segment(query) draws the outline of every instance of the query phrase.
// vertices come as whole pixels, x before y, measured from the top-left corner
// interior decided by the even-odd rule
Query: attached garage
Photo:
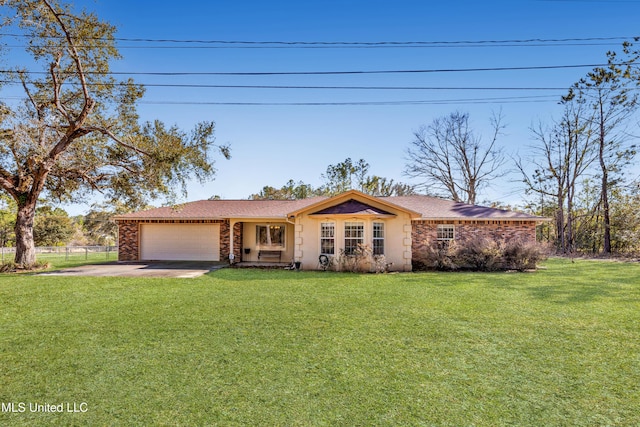
[[[216,223],[205,224],[181,223],[153,223],[140,225],[140,260],[177,260],[200,261],[220,261],[220,224]]]

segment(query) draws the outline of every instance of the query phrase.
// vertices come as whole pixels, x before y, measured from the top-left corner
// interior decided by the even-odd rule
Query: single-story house
[[[410,271],[415,254],[434,242],[452,240],[475,235],[481,235],[500,240],[519,238],[533,243],[536,238],[536,227],[544,218],[517,212],[460,203],[422,195],[390,197],[374,197],[352,189],[335,197],[316,197],[300,200],[203,200],[116,216],[119,233],[119,261],[159,260],[194,260],[244,262],[300,262],[302,269],[318,269],[321,255],[327,258],[352,254],[359,245],[367,245],[374,255],[383,255],[391,270]]]

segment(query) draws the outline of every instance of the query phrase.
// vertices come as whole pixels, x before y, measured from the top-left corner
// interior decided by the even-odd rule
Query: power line
[[[432,69],[396,70],[360,70],[306,71],[277,71],[255,72],[147,72],[128,72],[120,71],[107,73],[111,75],[131,75],[168,76],[281,76],[304,75],[351,75],[374,74],[412,74],[435,73],[478,72],[513,71],[566,69],[607,67],[611,65],[622,66],[627,64],[601,64],[545,65],[539,66],[500,67],[474,68],[454,68]],[[48,72],[30,72],[27,74],[44,75],[48,75]],[[15,73],[15,71],[7,70],[0,70],[0,73]],[[106,73],[88,72],[85,74],[98,75]]]
[[[459,99],[423,100],[380,101],[356,101],[334,102],[228,102],[206,101],[140,101],[141,104],[164,105],[200,105],[223,106],[394,106],[417,105],[440,105],[464,103],[469,104],[508,103],[516,103],[547,102],[550,100],[557,100],[557,97],[541,96],[532,96],[528,97],[479,98]]]
[[[268,102],[264,101],[256,102],[237,102],[215,101],[174,101],[164,100],[160,101],[148,100],[141,100],[137,102],[140,104],[155,105],[183,105],[206,106],[395,106],[418,105],[441,105],[465,103],[466,104],[481,104],[498,103],[502,104],[517,103],[537,103],[553,101],[557,101],[558,97],[554,96],[518,96],[516,97],[474,98],[450,99],[422,100],[353,101],[311,102]],[[27,98],[21,97],[0,97],[3,100],[24,100]]]
[[[497,86],[489,87],[462,87],[414,86],[327,86],[301,85],[239,85],[217,84],[187,84],[153,83],[137,83],[145,87],[193,88],[235,89],[271,89],[278,90],[282,89],[289,90],[412,90],[429,90],[438,91],[442,90],[497,91],[548,91],[567,90],[567,87],[501,87]],[[21,81],[13,80],[0,80],[0,84],[21,84]],[[99,84],[87,83],[88,86],[94,86]],[[123,86],[127,83],[118,83],[117,85]],[[35,82],[27,82],[27,84],[32,84]]]
[[[603,42],[594,42],[590,43],[560,43],[551,45],[549,44],[528,44],[524,46],[517,44],[469,45],[460,44],[458,45],[375,45],[371,46],[351,45],[315,46],[303,46],[299,45],[289,46],[282,46],[272,45],[268,46],[256,45],[232,46],[226,45],[210,46],[212,45],[194,46],[142,46],[120,45],[116,47],[119,49],[130,49],[134,50],[138,49],[161,50],[195,50],[208,49],[213,50],[236,49],[340,49],[440,49],[463,48],[482,48],[505,47],[551,47],[600,46],[615,46],[618,44]],[[27,47],[22,45],[4,45],[8,48],[22,48]],[[79,45],[77,47],[83,48],[89,46]]]
[[[193,44],[231,46],[241,47],[248,46],[271,48],[278,46],[285,47],[394,47],[429,47],[462,45],[466,47],[488,45],[505,45],[512,46],[532,44],[536,46],[551,46],[561,43],[569,43],[574,44],[588,42],[606,42],[630,40],[637,40],[639,36],[613,36],[608,37],[562,38],[540,38],[518,39],[488,40],[456,40],[434,41],[292,41],[270,40],[223,40],[201,39],[161,39],[149,38],[115,37],[112,41],[139,43]],[[29,38],[29,35],[13,33],[0,33],[0,37]],[[88,40],[107,40],[104,38],[88,38]],[[60,37],[49,37],[55,39]]]

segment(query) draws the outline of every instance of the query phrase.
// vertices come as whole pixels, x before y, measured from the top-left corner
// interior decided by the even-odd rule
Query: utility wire
[[[548,39],[542,38],[518,39],[490,40],[465,40],[443,41],[324,41],[288,41],[266,40],[262,41],[250,40],[224,40],[190,39],[164,39],[116,37],[111,40],[122,42],[144,43],[189,44],[247,46],[261,46],[268,48],[276,46],[293,47],[383,47],[387,46],[394,47],[420,46],[424,47],[437,46],[451,46],[460,45],[471,46],[494,45],[522,45],[533,44],[537,46],[546,45],[553,45],[560,43],[605,42],[631,40],[638,40],[638,36],[613,37],[562,38],[552,38]],[[0,33],[0,37],[30,38],[27,34],[11,33]],[[105,40],[105,38],[88,38],[88,40]],[[55,39],[60,37],[49,37]]]
[[[478,72],[511,71],[564,69],[583,68],[610,67],[610,65],[623,66],[627,64],[601,64],[545,65],[541,66],[499,67],[475,68],[454,68],[432,69],[396,70],[345,70],[341,71],[337,70],[331,71],[279,71],[257,72],[128,72],[120,71],[107,73],[110,75],[138,75],[161,76],[277,76],[306,75],[351,75],[374,74],[412,74],[435,73]],[[43,75],[48,75],[48,72],[28,72],[28,74]],[[0,73],[15,73],[15,71],[7,70],[0,70]],[[97,75],[106,73],[86,72],[86,74]]]
[[[237,89],[271,89],[278,90],[282,89],[289,90],[412,90],[431,90],[436,91],[443,90],[498,91],[502,90],[509,91],[548,91],[567,90],[567,87],[471,87],[448,87],[426,86],[317,86],[295,85],[236,85],[214,84],[175,84],[153,83],[136,83],[146,87],[194,88]],[[0,80],[0,84],[20,84],[23,82],[16,80]],[[99,84],[87,83],[88,86],[94,86]],[[123,86],[128,83],[118,83],[117,85]],[[35,82],[30,81],[26,84],[34,84]]]
[[[465,103],[466,104],[493,104],[498,103],[502,104],[517,103],[533,103],[548,102],[551,100],[557,101],[558,97],[554,96],[520,96],[516,97],[476,98],[453,99],[419,100],[379,101],[362,101],[308,102],[238,102],[212,101],[172,101],[166,100],[158,101],[141,99],[138,103],[152,105],[183,105],[206,106],[395,106],[418,105],[441,105]],[[0,97],[3,100],[24,100],[27,98],[21,97]]]
[[[166,105],[201,105],[224,106],[394,106],[417,105],[440,105],[464,103],[467,104],[481,104],[498,103],[502,104],[513,103],[549,102],[550,97],[533,97],[482,98],[458,99],[424,100],[381,101],[358,101],[336,102],[219,102],[213,101],[209,102],[205,101],[200,102],[196,101],[140,101],[141,104]],[[554,96],[552,100],[558,100]]]

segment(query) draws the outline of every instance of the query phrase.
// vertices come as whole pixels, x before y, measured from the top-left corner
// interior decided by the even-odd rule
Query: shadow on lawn
[[[616,298],[617,294],[605,286],[593,285],[566,285],[558,284],[556,285],[544,285],[533,287],[527,289],[532,296],[537,299],[563,304],[582,303],[589,302],[603,298]]]
[[[502,288],[520,289],[529,292],[534,298],[561,304],[583,303],[605,298],[624,298],[625,302],[640,301],[640,265],[600,261],[579,261],[575,263],[566,261],[554,263],[547,269],[541,270],[535,273],[530,280],[526,280],[520,284],[503,282],[496,285]]]

